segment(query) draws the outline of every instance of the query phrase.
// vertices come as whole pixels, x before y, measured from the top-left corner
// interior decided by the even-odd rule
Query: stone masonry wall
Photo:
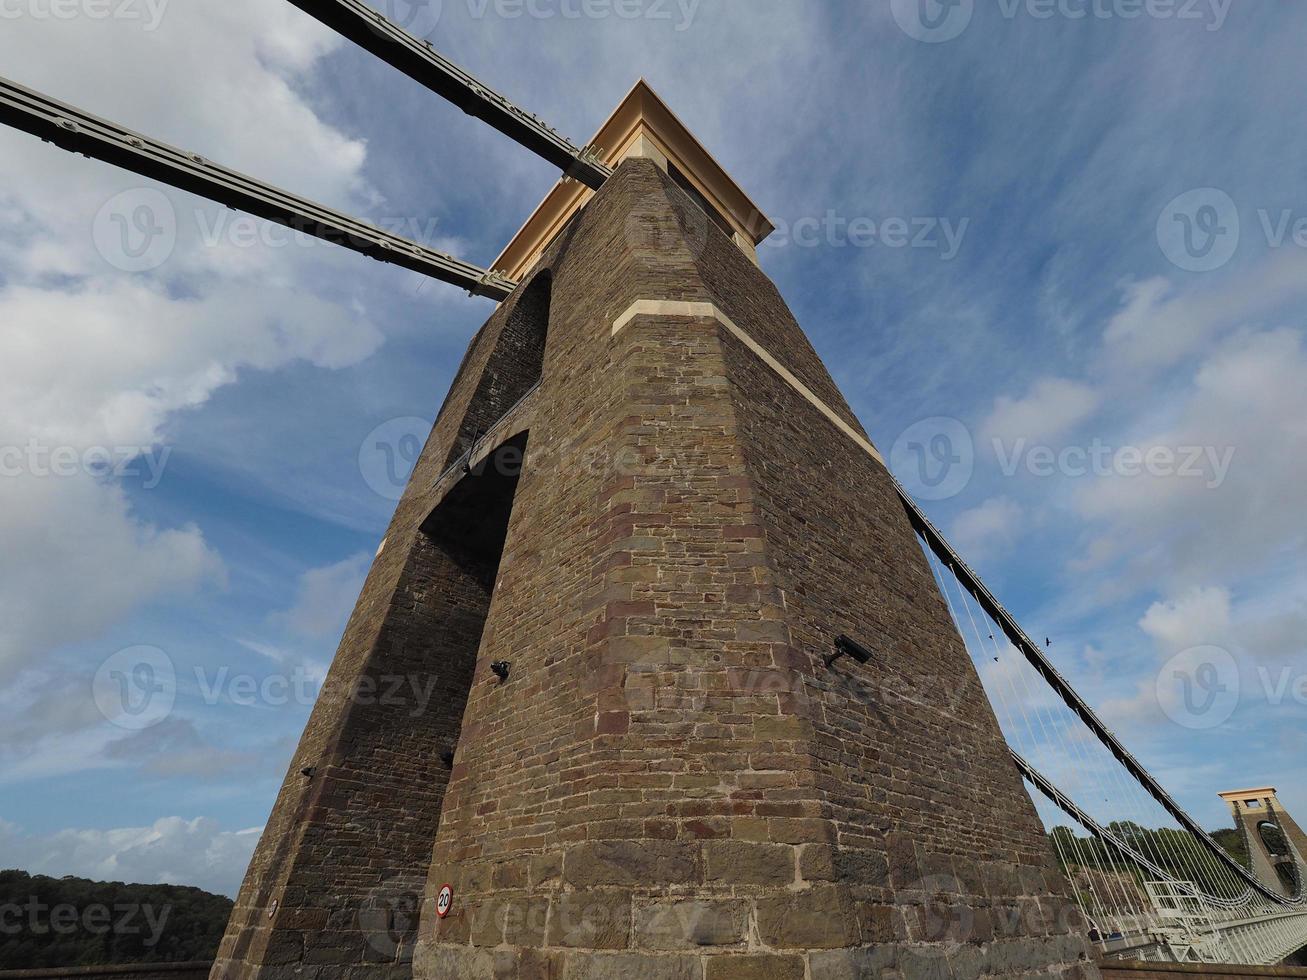
[[[856,425],[828,376],[765,278],[716,230],[704,231],[688,200],[648,163],[628,163],[583,214],[566,251],[546,257],[555,281],[544,385],[481,657],[514,659],[510,686],[474,691],[434,853],[415,972],[422,977],[825,977],[902,975],[1095,975],[1062,881],[901,507],[880,468],[711,320],[641,316],[613,338],[610,323],[637,298],[740,303],[729,315]],[[886,706],[819,687],[814,661],[839,629],[861,635],[877,628],[896,663],[895,679],[927,689],[923,706]],[[563,437],[596,452],[604,466],[559,470],[547,450]],[[429,914],[436,888],[454,885],[455,909],[443,922]],[[929,685],[929,679],[959,680],[960,704]]]
[[[771,284],[651,161],[627,160],[540,261],[553,286],[541,385],[503,436],[526,433],[527,458],[517,481],[478,647],[456,644],[471,664],[460,727],[453,681],[443,719],[386,761],[394,773],[379,776],[353,746],[384,745],[396,718],[325,698],[317,707],[248,876],[214,976],[332,978],[412,975],[436,979],[839,980],[877,976],[1096,976],[1031,805],[1005,756],[1001,737],[884,471],[709,317],[639,316],[614,336],[611,324],[638,299],[716,303],[856,429],[857,422]],[[487,367],[528,286],[508,300],[471,344],[344,637],[331,674],[354,679],[393,653],[393,639],[443,634],[450,613],[429,611],[449,568],[424,577],[428,515],[470,483],[456,474],[438,481],[470,417],[483,415]],[[415,956],[406,942],[374,960],[311,960],[310,949],[357,949],[357,883],[414,875],[410,850],[420,819],[432,827]],[[866,669],[819,663],[839,631],[859,637],[880,654]],[[301,786],[297,768],[328,757],[334,783],[317,795]],[[459,746],[438,801],[435,749],[454,733]],[[448,919],[433,914],[436,891],[447,882],[456,896]],[[388,824],[408,821],[400,860]],[[494,660],[512,661],[506,684],[489,675]],[[384,791],[385,821],[371,803]]]
[[[471,343],[368,576],[248,870],[211,974],[215,980],[292,975],[302,977],[307,962],[315,973],[358,976],[409,975],[412,949],[394,940],[409,928],[397,920],[421,890],[448,772],[441,755],[457,740],[465,691],[435,701],[406,724],[424,733],[421,749],[408,753],[408,780],[393,779],[380,758],[354,748],[366,742],[379,749],[417,705],[413,686],[400,690],[395,711],[378,711],[355,695],[379,677],[398,677],[425,690],[439,660],[404,642],[405,634],[437,642],[440,632],[419,596],[435,596],[433,554],[422,527],[452,485],[436,486],[500,336],[526,290],[502,304]],[[390,817],[396,811],[408,814],[409,839],[396,851]],[[353,840],[333,842],[325,826],[353,827]],[[439,675],[436,684],[447,689],[465,687]],[[368,795],[384,797],[377,809],[368,805]],[[461,586],[449,581],[448,595],[452,601]]]

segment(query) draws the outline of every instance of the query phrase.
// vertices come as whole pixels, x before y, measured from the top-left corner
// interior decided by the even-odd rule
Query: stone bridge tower
[[[523,283],[473,338],[369,575],[247,875],[213,977],[615,980],[843,980],[864,977],[1096,977],[1077,910],[881,458],[753,253],[772,226],[651,90],[640,82],[594,139],[618,170],[599,192],[560,182],[496,264]],[[870,661],[826,660],[843,633],[873,651]],[[438,690],[425,712],[406,700],[409,677]]]
[[[1299,894],[1307,849],[1307,836],[1279,801],[1274,786],[1226,791],[1218,795],[1230,806],[1237,830],[1241,831],[1250,860],[1250,870],[1269,886],[1277,889],[1288,898]]]

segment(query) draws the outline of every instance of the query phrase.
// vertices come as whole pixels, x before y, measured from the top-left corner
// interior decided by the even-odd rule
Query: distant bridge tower
[[[1279,801],[1274,787],[1260,787],[1222,792],[1220,796],[1230,806],[1237,829],[1242,832],[1250,860],[1250,869],[1267,884],[1277,888],[1290,898],[1300,891],[1303,860],[1307,852],[1307,836]]]

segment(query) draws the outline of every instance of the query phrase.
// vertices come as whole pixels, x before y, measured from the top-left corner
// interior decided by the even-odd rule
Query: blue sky
[[[760,255],[875,441],[954,542],[1135,751],[1207,826],[1227,824],[1217,790],[1274,782],[1288,807],[1307,817],[1307,584],[1300,489],[1307,477],[1307,207],[1300,48],[1307,14],[1297,3],[996,0],[976,3],[719,0],[632,3],[452,0],[418,9],[387,1],[445,53],[580,142],[643,74],[780,227]],[[3,132],[0,195],[0,442],[6,450],[0,529],[0,865],[95,877],[182,881],[233,894],[400,487],[391,470],[433,418],[468,339],[492,307],[457,290],[323,245],[292,241],[189,196]],[[7,77],[482,264],[489,263],[557,177],[550,167],[333,36],[281,0],[123,2],[56,18],[43,0],[7,4],[0,56]],[[176,678],[168,713],[110,723],[92,696],[141,663]],[[121,247],[143,203],[172,218],[163,253],[132,257]],[[138,474],[81,463],[97,445]],[[66,446],[62,468],[44,453]]]

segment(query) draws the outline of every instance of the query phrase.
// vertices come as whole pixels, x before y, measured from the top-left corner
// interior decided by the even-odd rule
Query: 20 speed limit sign
[[[439,891],[436,903],[436,913],[440,919],[447,917],[452,908],[453,894],[452,888],[449,884],[445,884]]]

